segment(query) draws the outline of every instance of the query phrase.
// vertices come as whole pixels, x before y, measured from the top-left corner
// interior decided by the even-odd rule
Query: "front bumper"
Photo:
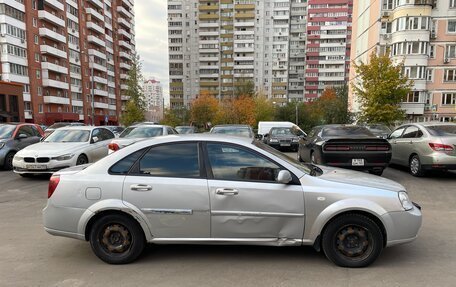
[[[299,146],[299,143],[297,142],[286,143],[272,142],[273,143],[269,142],[267,144],[272,147],[278,150],[284,149],[288,149],[297,150]]]
[[[13,169],[15,173],[20,174],[51,174],[62,169],[70,167],[76,164],[74,157],[72,159],[63,161],[50,160],[49,162],[43,163],[27,163],[22,160],[13,159]]]
[[[0,151],[0,166],[3,166],[5,161],[6,154],[8,153],[5,147],[3,148],[1,148]]]
[[[412,241],[417,238],[420,229],[422,224],[422,218],[421,207],[415,203],[413,209],[407,211],[391,212],[387,213],[382,216],[383,222],[385,222],[385,226],[387,235],[387,242],[386,246],[390,246],[407,243]]]

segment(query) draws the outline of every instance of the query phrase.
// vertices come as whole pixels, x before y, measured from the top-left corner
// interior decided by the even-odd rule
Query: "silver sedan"
[[[55,173],[50,179],[47,205],[43,212],[45,230],[51,234],[89,241],[93,251],[101,260],[113,264],[121,264],[133,261],[142,253],[146,243],[165,244],[246,244],[282,246],[310,245],[323,250],[326,256],[337,265],[348,267],[364,267],[375,261],[384,247],[410,242],[416,238],[422,222],[420,207],[410,200],[404,187],[393,181],[359,172],[299,163],[263,143],[246,138],[202,134],[181,136],[176,135],[153,138],[124,148],[89,166],[78,166]]]
[[[408,166],[411,174],[415,176],[423,176],[427,171],[434,170],[456,170],[456,124],[451,123],[427,122],[425,123],[416,123],[403,125],[397,128],[388,138],[392,148],[392,156],[391,163]]]

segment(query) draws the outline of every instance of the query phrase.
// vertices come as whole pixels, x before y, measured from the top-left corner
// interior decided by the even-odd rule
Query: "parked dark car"
[[[254,138],[255,135],[252,128],[248,125],[218,125],[213,127],[210,131],[210,133],[215,134],[224,134],[234,136],[245,137]]]
[[[305,135],[300,132],[299,134],[298,130],[292,128],[286,127],[273,127],[268,134],[264,135],[264,142],[269,145],[279,150],[286,149],[296,151],[298,150],[299,140]]]
[[[379,138],[387,139],[390,134],[391,134],[392,130],[387,126],[383,124],[368,124],[364,126],[376,136]]]
[[[45,130],[44,135],[46,137],[50,135],[51,133],[55,131],[55,129],[68,126],[84,126],[84,124],[79,122],[59,122],[55,123],[50,126]]]
[[[380,175],[390,162],[392,153],[391,146],[388,141],[377,137],[369,131],[366,127],[350,125],[326,125],[314,127],[305,139],[301,139],[299,143],[298,158],[301,161],[311,162],[317,164],[360,170],[366,170],[373,174]]]
[[[12,169],[12,164],[14,156],[18,151],[32,144],[38,143],[44,135],[44,133],[39,125],[26,123],[7,123],[5,124],[0,124],[0,164],[3,168],[8,170]]]
[[[194,126],[176,126],[175,129],[179,134],[192,134],[197,133],[197,128]]]

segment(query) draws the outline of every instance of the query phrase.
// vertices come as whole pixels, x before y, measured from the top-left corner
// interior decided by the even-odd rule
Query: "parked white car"
[[[14,172],[23,176],[29,174],[41,174],[52,173],[61,169],[77,165],[81,165],[94,162],[102,158],[108,154],[108,143],[114,138],[114,134],[109,130],[102,127],[75,126],[69,127],[59,128],[41,142],[27,147],[17,153],[13,159],[13,164]]]
[[[174,128],[166,125],[159,125],[151,123],[142,123],[140,124],[134,125],[127,128],[119,135],[119,137],[111,141],[108,146],[110,154],[120,149],[142,140],[159,136],[166,135],[179,134]]]

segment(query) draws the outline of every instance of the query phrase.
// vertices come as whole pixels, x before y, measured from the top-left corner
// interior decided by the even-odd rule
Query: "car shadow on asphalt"
[[[451,171],[433,170],[435,171],[430,171],[426,172],[425,176],[421,177],[421,178],[426,178],[431,179],[436,178],[434,179],[454,180],[456,180],[456,171]],[[411,176],[409,173],[408,167],[406,167],[399,165],[394,164],[390,164],[389,167],[391,169],[399,170],[404,172],[410,175]],[[420,178],[420,177],[416,177],[419,178]]]

